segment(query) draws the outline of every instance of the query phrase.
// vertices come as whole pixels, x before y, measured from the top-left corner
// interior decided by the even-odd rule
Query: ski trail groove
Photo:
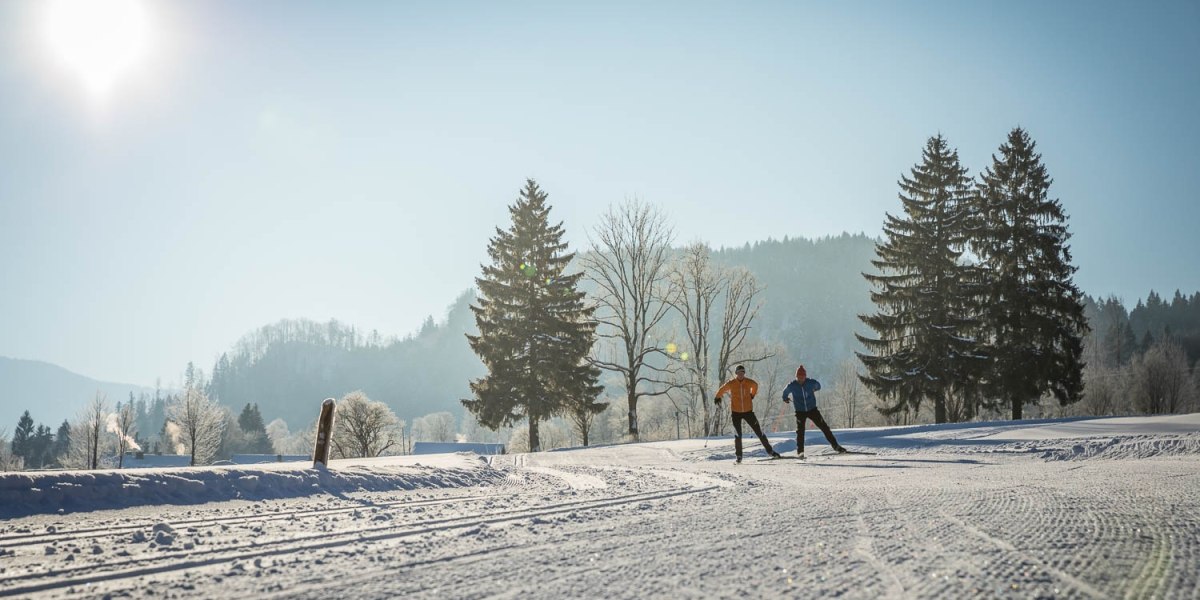
[[[8,588],[0,588],[0,597],[26,594],[79,585],[84,585],[202,567],[238,560],[335,547],[350,542],[378,541],[419,535],[432,532],[505,522],[572,511],[583,508],[592,509],[667,498],[716,490],[716,486],[696,488],[680,488],[626,495],[594,500],[572,501],[533,508],[507,511],[483,517],[460,517],[434,520],[417,527],[378,526],[327,534],[316,534],[289,539],[247,544],[240,546],[193,552],[182,561],[153,566],[138,567],[124,570],[71,577],[71,575],[113,565],[122,566],[135,563],[145,563],[147,559],[141,559],[54,571],[27,574],[0,580],[0,586],[16,582],[54,577],[55,581]],[[195,559],[202,554],[214,554],[207,558]],[[176,558],[168,555],[161,558],[168,559]],[[242,549],[250,552],[238,553]]]
[[[477,500],[502,497],[502,494],[484,494],[450,498],[380,502],[365,506],[338,507],[326,509],[312,509],[244,515],[175,521],[148,521],[143,523],[105,527],[85,528],[65,531],[57,530],[53,533],[34,533],[0,536],[0,549],[9,549],[72,539],[85,539],[139,531],[164,523],[175,529],[186,527],[205,527],[221,525],[258,523],[314,516],[321,516],[352,512],[369,508],[403,508],[457,503],[461,501]]]

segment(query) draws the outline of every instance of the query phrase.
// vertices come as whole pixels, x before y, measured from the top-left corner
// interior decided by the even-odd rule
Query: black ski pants
[[[805,432],[807,425],[806,421],[810,419],[822,432],[832,448],[836,449],[840,447],[831,430],[818,409],[815,408],[810,411],[800,411],[795,413],[797,426],[797,448],[798,452],[804,452]]]
[[[773,449],[766,437],[762,431],[757,418],[753,411],[746,412],[732,412],[732,421],[735,432],[735,452],[737,457],[741,458],[743,454],[742,445],[742,422],[745,421],[752,429],[769,455],[773,453]]]

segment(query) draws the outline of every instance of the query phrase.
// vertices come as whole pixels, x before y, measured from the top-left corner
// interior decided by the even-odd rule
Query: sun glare
[[[150,45],[151,30],[145,6],[137,0],[55,0],[48,2],[45,23],[46,39],[55,57],[63,66],[77,75],[90,96],[97,99],[109,97],[118,82],[131,76],[146,59]]]

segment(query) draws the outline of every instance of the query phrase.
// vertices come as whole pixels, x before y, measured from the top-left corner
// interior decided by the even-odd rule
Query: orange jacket
[[[716,393],[716,397],[720,398],[727,393],[731,396],[731,402],[730,407],[732,412],[749,412],[753,410],[752,401],[758,390],[758,386],[757,382],[749,378],[743,378],[740,382],[736,377],[723,385]]]

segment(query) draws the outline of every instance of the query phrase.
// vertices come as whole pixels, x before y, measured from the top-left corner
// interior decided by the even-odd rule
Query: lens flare
[[[683,361],[687,361],[689,357],[689,353],[685,352],[683,352],[679,358]]]
[[[678,349],[676,344],[674,343],[668,343],[666,346],[666,350],[668,354],[675,354],[677,350]]]

